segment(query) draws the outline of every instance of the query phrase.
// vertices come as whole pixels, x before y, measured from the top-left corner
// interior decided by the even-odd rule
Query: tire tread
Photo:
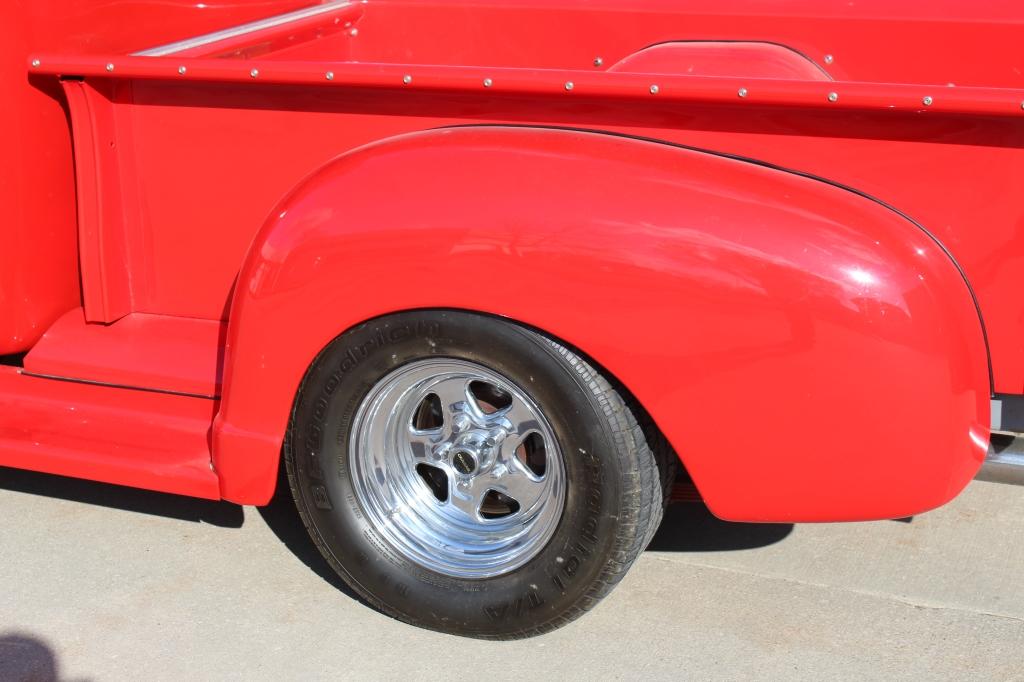
[[[660,458],[650,446],[644,429],[623,396],[594,367],[565,347],[546,337],[530,332],[559,356],[576,372],[602,410],[610,426],[623,473],[622,508],[615,541],[615,547],[599,576],[576,604],[555,618],[530,628],[491,639],[518,639],[530,637],[561,627],[575,620],[593,608],[618,584],[652,539],[661,522],[667,498],[666,489],[660,482],[670,477],[669,465],[660,465]]]

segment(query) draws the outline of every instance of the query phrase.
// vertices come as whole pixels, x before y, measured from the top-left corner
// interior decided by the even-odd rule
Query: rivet
[[[929,106],[933,104],[933,98],[930,96],[926,96],[922,99],[922,103],[926,106]]]
[[[258,69],[252,69],[250,72],[250,76],[253,78],[257,78],[259,74],[259,73]]]
[[[354,37],[358,35],[358,30],[357,28],[354,28],[350,29],[349,34]]]
[[[743,98],[747,96],[749,91],[745,88],[740,88],[737,93],[739,97]]]
[[[187,71],[186,67],[184,65],[180,65],[182,66],[179,66],[177,72],[178,70],[179,75],[185,75]]]
[[[328,71],[325,75],[326,79],[330,81],[334,79],[334,74],[332,71]]]
[[[660,89],[658,85],[655,84],[650,86],[650,93],[653,95],[658,93]]]
[[[483,81],[483,86],[489,88],[493,85],[493,82],[491,78],[485,78]]]
[[[574,87],[574,83],[571,81],[569,81],[565,83],[564,87],[566,91],[572,91]]]
[[[593,63],[595,67],[599,67],[603,65],[603,58],[599,56],[593,60]]]
[[[410,75],[404,75],[403,79],[403,83],[406,84],[410,84],[412,81],[412,76]]]
[[[1024,110],[1024,102],[1022,102],[1021,105],[1021,109]]]
[[[113,63],[107,63],[105,68],[108,72],[112,72],[115,68]]]
[[[834,60],[834,56],[830,54],[826,54],[828,55],[825,55],[823,60],[825,64],[832,64]]]
[[[38,68],[41,64],[41,63],[39,59],[33,59],[31,63],[32,66]]]
[[[828,101],[832,102],[836,102],[838,99],[838,93],[834,92],[830,92],[828,95]]]

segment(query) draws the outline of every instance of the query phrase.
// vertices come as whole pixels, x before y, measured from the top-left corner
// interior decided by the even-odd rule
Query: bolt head
[[[564,87],[566,91],[572,91],[574,88],[574,83],[571,81],[569,81],[565,83]]]
[[[828,101],[832,102],[836,102],[837,101],[839,96],[836,92],[832,92],[828,94]]]
[[[410,75],[404,75],[403,79],[403,83],[406,84],[410,84],[412,81],[412,76]]]
[[[31,63],[32,67],[38,68],[41,64],[40,60],[38,59],[33,59]]]
[[[334,74],[332,71],[328,71],[327,73],[326,71],[325,78],[330,81],[334,79]]]
[[[929,106],[933,104],[933,98],[930,96],[926,96],[922,99],[922,103],[926,106]]]
[[[737,93],[739,97],[743,98],[747,97],[749,91],[745,88],[740,88]]]
[[[598,56],[593,61],[594,67],[598,67],[602,66],[604,62],[602,57]]]
[[[253,78],[257,78],[259,74],[259,73],[258,69],[252,69],[250,72],[250,76]]]
[[[107,63],[105,69],[106,67],[106,71],[111,72],[113,71],[115,67],[113,63]]]
[[[659,86],[655,84],[650,86],[650,92],[653,96],[654,95],[658,94],[660,90]]]
[[[179,75],[185,75],[187,71],[186,67],[184,65],[180,65],[182,66],[179,66],[177,71]]]
[[[491,78],[485,78],[483,81],[483,86],[488,88],[492,86],[493,82]]]
[[[826,54],[828,55],[825,55],[823,60],[825,64],[832,64],[834,60],[834,56],[830,54]]]

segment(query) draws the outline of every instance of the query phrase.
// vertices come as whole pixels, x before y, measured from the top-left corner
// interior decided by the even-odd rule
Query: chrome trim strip
[[[176,42],[136,52],[130,56],[158,57],[171,55],[175,53],[232,38],[238,37],[249,33],[271,28],[294,21],[311,17],[354,4],[351,0],[333,0],[326,3],[248,23]]]
[[[56,381],[106,387],[125,390],[132,390],[211,400],[220,400],[220,394],[210,395],[185,392],[163,389],[105,382],[101,381],[60,376],[20,370],[19,374],[24,376]]]

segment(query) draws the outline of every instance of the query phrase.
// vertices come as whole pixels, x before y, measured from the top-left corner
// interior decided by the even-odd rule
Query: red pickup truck
[[[266,505],[282,480],[323,556],[355,591],[382,611],[420,626],[488,639],[527,636],[556,628],[586,611],[612,589],[653,536],[672,483],[685,476],[719,518],[744,521],[839,521],[904,517],[947,503],[977,474],[1019,483],[1024,465],[1016,432],[1024,432],[1024,54],[1019,50],[1024,14],[1015,0],[787,0],[510,1],[506,0],[227,0],[209,5],[185,0],[16,0],[0,9],[0,84],[3,88],[0,259],[0,464],[242,504]]]

